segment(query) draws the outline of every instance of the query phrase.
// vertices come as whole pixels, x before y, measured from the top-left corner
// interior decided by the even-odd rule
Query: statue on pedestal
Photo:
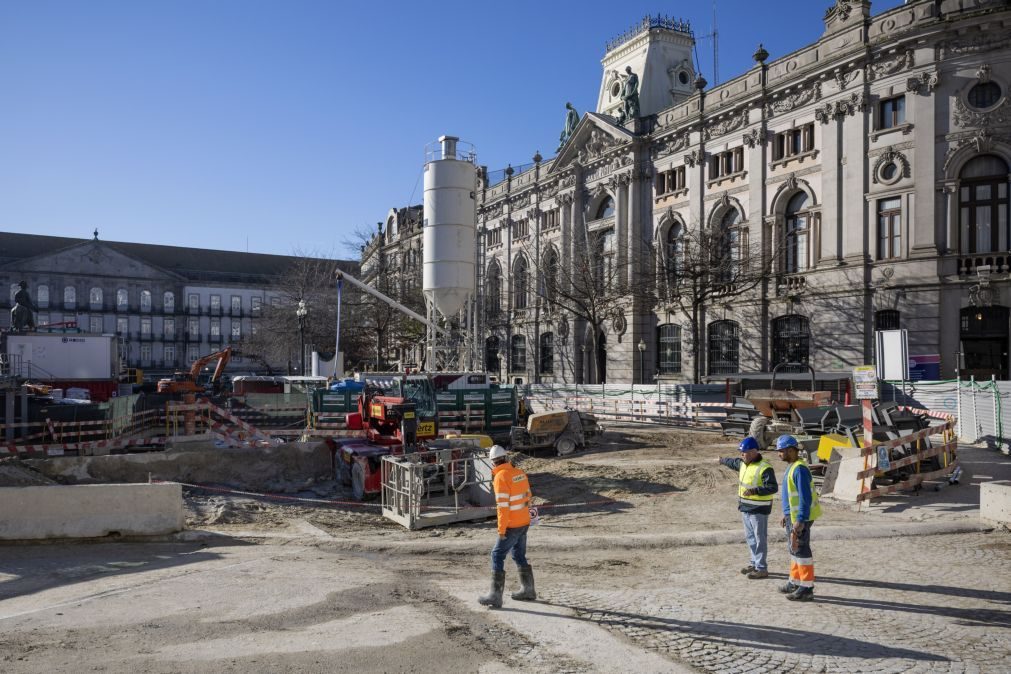
[[[579,116],[577,112],[570,102],[566,102],[566,107],[567,111],[564,128],[560,135],[560,140],[558,150],[560,150],[572,135],[579,121]]]
[[[11,327],[13,332],[22,332],[28,330],[34,330],[36,326],[32,312],[37,310],[31,299],[27,289],[28,285],[27,282],[22,280],[19,284],[20,288],[15,295],[14,300],[15,305],[11,310]]]

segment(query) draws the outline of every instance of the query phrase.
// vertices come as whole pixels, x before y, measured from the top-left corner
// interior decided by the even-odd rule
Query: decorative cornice
[[[767,140],[767,133],[765,127],[761,128],[754,128],[749,132],[744,135],[742,139],[744,144],[750,148],[754,148],[757,146],[764,145]]]
[[[682,150],[687,147],[689,139],[689,135],[686,131],[682,133],[669,135],[656,142],[653,148],[655,157],[660,158],[665,157]]]
[[[828,124],[832,119],[855,115],[859,111],[865,111],[867,107],[867,97],[864,92],[851,94],[849,98],[841,99],[831,103],[827,103],[815,110],[815,119],[822,124]]]
[[[739,113],[731,115],[721,121],[710,124],[704,130],[703,135],[705,140],[709,140],[744,127],[748,119],[748,114],[746,110],[741,110]]]
[[[915,57],[914,53],[910,48],[903,52],[889,58],[882,58],[868,65],[868,74],[870,81],[893,74],[901,70],[911,68],[915,65]]]
[[[949,40],[941,43],[939,46],[943,55],[962,54],[970,54],[986,52],[1004,48],[1011,45],[1011,40],[1005,32],[995,31],[991,33],[982,33],[975,37]]]
[[[814,101],[820,100],[821,96],[821,83],[815,82],[809,86],[800,90],[781,99],[771,102],[765,104],[765,113],[768,118],[776,114],[790,111]]]
[[[690,167],[694,167],[698,164],[700,164],[705,160],[706,154],[704,150],[694,149],[692,151],[685,155],[685,163]]]
[[[907,79],[906,91],[918,94],[930,94],[939,84],[939,72],[923,72],[918,75]]]

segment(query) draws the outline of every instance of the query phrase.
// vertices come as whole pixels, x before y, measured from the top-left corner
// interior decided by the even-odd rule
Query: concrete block
[[[988,522],[1011,526],[1011,481],[992,481],[980,483],[980,518]]]
[[[14,540],[103,537],[115,532],[124,536],[162,535],[180,531],[184,526],[182,487],[177,484],[105,484],[95,485],[8,487],[0,488],[0,540]]]

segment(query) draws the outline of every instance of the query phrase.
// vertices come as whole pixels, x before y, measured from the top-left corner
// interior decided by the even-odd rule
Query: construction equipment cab
[[[217,358],[218,362],[213,374],[208,382],[209,386],[214,386],[220,379],[222,374],[232,355],[231,346],[198,359],[191,366],[189,372],[175,372],[172,377],[160,380],[157,387],[158,393],[203,393],[206,389],[199,383],[199,376],[202,368]]]

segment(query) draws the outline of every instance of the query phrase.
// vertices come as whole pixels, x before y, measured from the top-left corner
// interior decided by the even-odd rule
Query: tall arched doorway
[[[988,379],[992,376],[1002,380],[1009,379],[1008,363],[1009,337],[1009,308],[1002,306],[968,307],[961,310],[960,321],[960,333],[962,357],[960,370],[963,377],[974,376],[978,379]]]

